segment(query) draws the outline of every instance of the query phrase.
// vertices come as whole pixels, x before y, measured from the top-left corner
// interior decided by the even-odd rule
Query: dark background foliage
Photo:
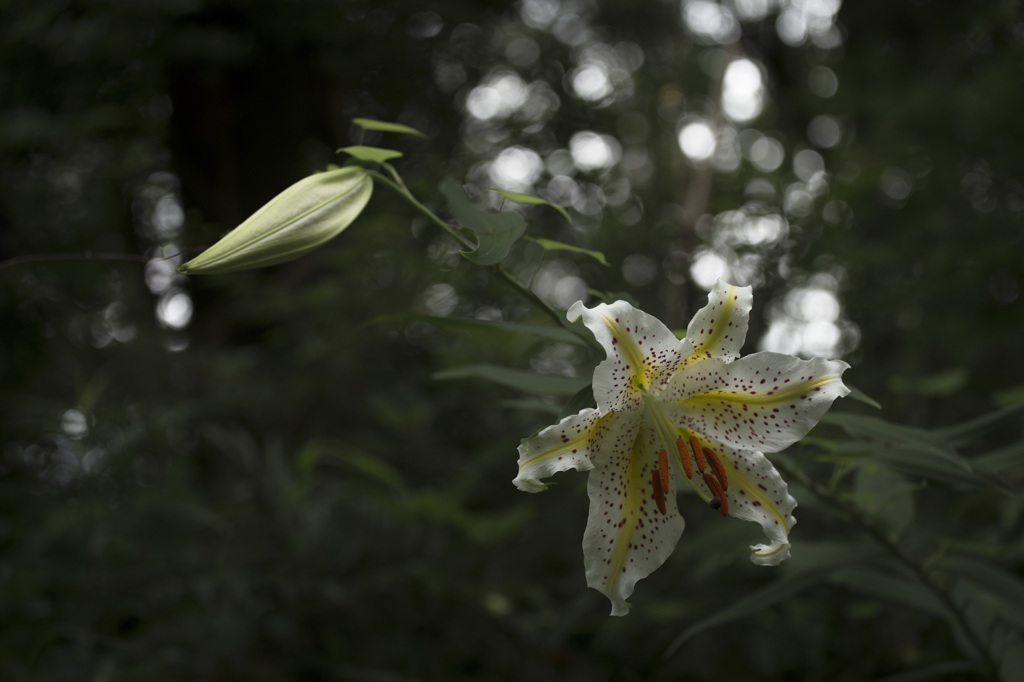
[[[465,262],[447,239],[380,187],[360,220],[332,243],[303,259],[265,270],[191,280],[172,272],[184,249],[193,256],[287,185],[339,159],[333,149],[358,141],[353,116],[398,121],[427,132],[428,140],[369,134],[364,141],[404,151],[396,166],[419,198],[443,214],[437,183],[444,176],[469,179],[481,201],[493,201],[494,160],[509,147],[547,162],[524,188],[573,205],[574,227],[546,209],[529,210],[530,234],[604,251],[612,268],[570,254],[546,256],[535,285],[556,306],[560,289],[626,293],[674,327],[683,327],[704,296],[695,267],[709,253],[735,282],[755,284],[755,315],[747,348],[800,346],[802,291],[835,302],[830,351],[852,362],[847,380],[882,403],[888,421],[933,430],[1019,403],[1024,390],[1022,281],[1024,16],[1017,3],[844,3],[829,30],[785,40],[785,11],[830,4],[731,2],[732,33],[704,34],[680,19],[693,2],[376,2],[180,0],[131,3],[51,0],[0,4],[0,672],[4,680],[808,679],[866,680],[920,668],[964,676],[970,645],[925,603],[902,599],[875,573],[841,572],[664,653],[681,632],[778,579],[838,560],[870,538],[795,483],[800,504],[792,564],[775,572],[751,566],[744,555],[760,531],[710,514],[691,498],[679,501],[689,527],[669,564],[640,585],[627,619],[609,619],[604,598],[585,588],[579,547],[586,516],[585,476],[566,476],[546,495],[526,496],[512,487],[517,440],[552,421],[562,399],[525,402],[517,391],[481,381],[436,380],[437,370],[483,361],[555,374],[587,374],[595,361],[580,348],[522,336],[459,332],[403,317],[405,312],[547,323],[490,271]],[[833,423],[786,461],[851,484],[846,497],[905,547],[970,550],[1013,575],[1024,563],[1019,417],[1012,416],[954,443],[966,457],[999,452],[1001,491],[888,470],[884,461],[831,470],[815,459],[844,438]],[[743,55],[759,64],[766,94],[762,113],[748,122],[728,124],[718,106],[724,63]],[[676,138],[693,116],[734,128],[740,161],[688,162]],[[477,89],[510,72],[539,93],[536,106],[479,118],[468,103]],[[589,53],[630,64],[609,96],[585,98],[573,82]],[[775,240],[729,240],[720,215],[742,209],[755,216],[784,216],[786,232]],[[579,130],[609,136],[620,157],[589,169],[565,160]],[[782,142],[786,162],[768,170],[753,163],[748,129]],[[509,256],[509,270],[528,281],[542,256],[537,246],[523,243]],[[827,145],[816,132],[824,115],[839,132]],[[829,72],[839,83],[833,95],[812,84]],[[868,413],[871,409],[845,400],[842,411]]]

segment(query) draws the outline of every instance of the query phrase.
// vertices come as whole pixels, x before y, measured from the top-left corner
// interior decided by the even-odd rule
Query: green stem
[[[376,181],[390,188],[404,198],[429,220],[446,232],[466,250],[474,250],[476,246],[459,233],[450,225],[438,217],[415,198],[408,189],[379,172],[370,170],[368,174]]]
[[[796,480],[813,494],[830,506],[849,522],[859,527],[908,569],[946,608],[954,618],[957,625],[981,656],[987,671],[993,679],[998,679],[997,667],[981,636],[972,628],[963,612],[953,600],[950,594],[927,570],[924,565],[890,537],[877,525],[852,506],[838,499],[831,490],[811,478],[801,470],[789,467],[777,460],[773,463],[785,477]]]
[[[570,324],[564,315],[547,304],[528,286],[523,284],[513,276],[499,263],[494,267],[497,274],[529,301],[540,309],[559,325],[587,341],[590,346],[601,352],[605,352],[593,336]],[[469,241],[451,225],[441,219],[415,198],[395,172],[395,180],[375,171],[369,169],[368,174],[376,181],[391,189],[403,197],[418,211],[454,239],[466,250],[474,250],[477,246]]]
[[[0,270],[27,264],[41,262],[66,261],[123,261],[145,263],[152,259],[142,255],[118,253],[87,253],[54,253],[25,255],[11,258],[0,263]]]

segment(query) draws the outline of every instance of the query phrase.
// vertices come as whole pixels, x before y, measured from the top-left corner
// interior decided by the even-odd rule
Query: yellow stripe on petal
[[[828,384],[842,379],[839,374],[815,378],[810,381],[800,382],[785,386],[778,390],[765,393],[747,393],[732,391],[710,391],[679,401],[683,404],[693,404],[702,400],[715,400],[728,401],[751,405],[763,406],[791,402],[795,399],[805,399],[815,391]]]
[[[613,342],[628,364],[632,377],[631,381],[634,388],[644,390],[649,387],[645,371],[645,362],[644,357],[633,336],[626,331],[618,321],[608,315],[601,315],[601,319],[608,329],[612,336]]]
[[[797,502],[788,492],[788,487],[769,460],[760,452],[740,452],[721,447],[718,454],[728,473],[730,484],[727,494],[729,502],[729,516],[761,524],[766,536],[772,541],[772,546],[788,545],[788,534],[796,522],[792,514]],[[777,563],[788,556],[788,551],[784,556],[780,553],[773,559],[762,551],[755,563]]]
[[[595,409],[589,408],[570,416],[524,440],[519,447],[519,473],[513,482],[519,489],[529,492],[538,492],[548,487],[539,480],[555,473],[569,469],[586,470],[593,468],[590,458],[593,442],[602,434],[614,418],[613,413],[603,416]]]
[[[661,480],[657,454],[660,444],[657,432],[645,424],[629,440],[620,438],[614,451],[602,450],[600,459],[588,480],[590,511],[583,544],[588,585],[606,595],[612,603],[612,615],[623,615],[629,611],[628,599],[636,583],[659,567],[672,553],[685,524],[676,507],[674,482],[670,476],[668,489],[659,491]]]
[[[720,313],[715,317],[713,325],[706,337],[699,342],[694,352],[694,356],[706,357],[715,355],[715,351],[719,346],[725,333],[728,328],[735,305],[736,293],[736,286],[729,285]]]
[[[814,426],[835,399],[849,393],[840,376],[849,366],[844,362],[820,359],[803,360],[783,354],[764,352],[747,356],[730,363],[712,359],[688,367],[676,374],[668,391],[662,393],[666,412],[675,424],[737,449],[776,452],[799,440]]]
[[[738,357],[740,348],[745,340],[752,297],[751,287],[737,287],[719,280],[708,294],[708,302],[694,317],[688,326],[686,338],[690,343],[693,350],[680,365],[681,368],[712,358],[730,361]]]

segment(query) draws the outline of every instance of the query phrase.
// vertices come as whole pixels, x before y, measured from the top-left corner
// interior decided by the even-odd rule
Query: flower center
[[[645,411],[656,431],[662,446],[659,452],[659,467],[652,472],[652,487],[659,511],[664,512],[664,497],[668,492],[668,452],[678,452],[678,458],[672,458],[680,468],[691,488],[713,509],[720,510],[723,516],[728,515],[729,503],[726,491],[729,485],[726,471],[715,451],[702,443],[696,434],[677,428],[664,412],[658,400],[647,391],[641,389]],[[693,465],[710,492],[710,496],[693,481]],[[688,435],[689,449],[683,436],[684,432]]]

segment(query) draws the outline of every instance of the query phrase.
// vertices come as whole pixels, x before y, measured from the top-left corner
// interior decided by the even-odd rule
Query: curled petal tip
[[[774,566],[791,557],[790,548],[790,544],[786,542],[775,541],[770,545],[755,545],[751,546],[751,560],[754,564],[764,566]]]
[[[581,299],[573,304],[567,311],[566,316],[569,322],[574,322],[583,314],[585,307]]]
[[[542,482],[536,479],[523,479],[517,478],[513,480],[514,485],[520,490],[527,492],[541,492],[547,489],[551,484]]]

